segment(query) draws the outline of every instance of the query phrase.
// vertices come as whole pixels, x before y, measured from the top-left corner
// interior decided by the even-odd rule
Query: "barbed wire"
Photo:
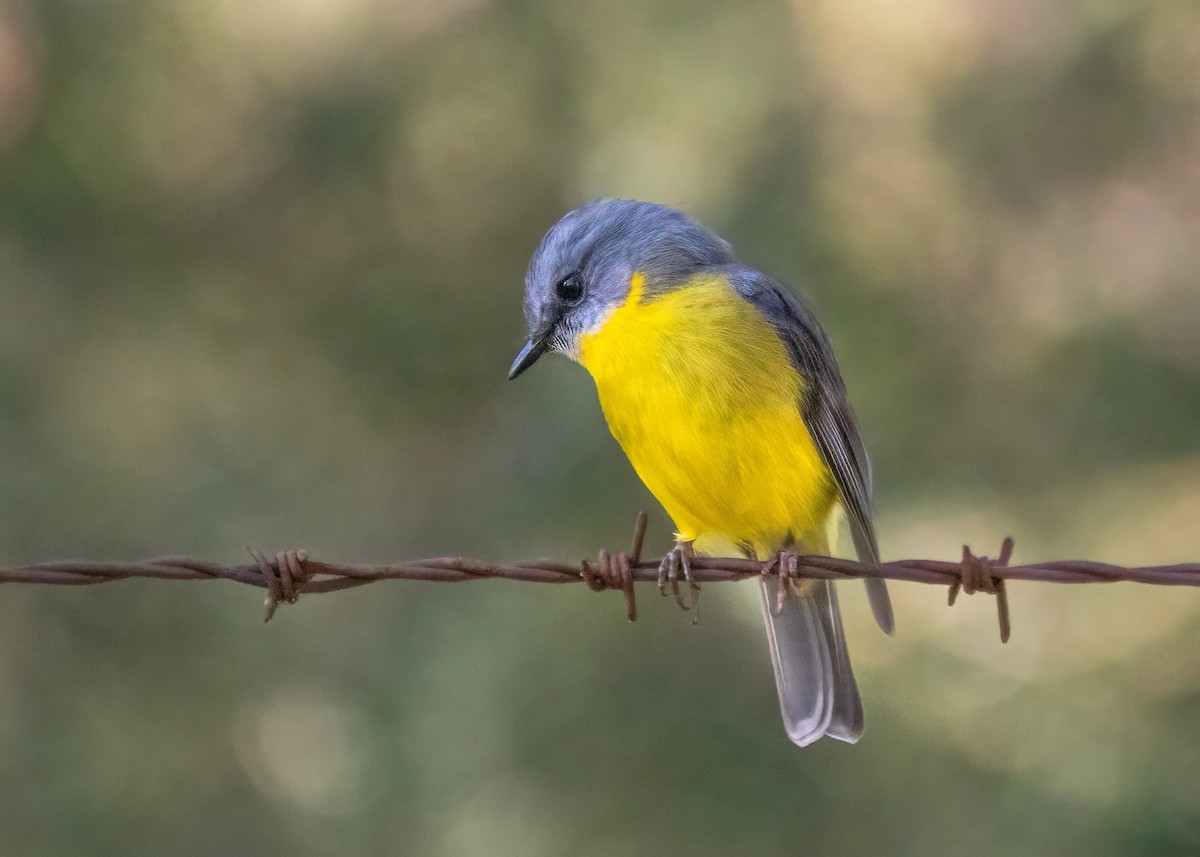
[[[1090,561],[1072,560],[1010,566],[1013,540],[1006,538],[996,559],[976,555],[965,545],[959,561],[908,559],[872,565],[827,556],[782,554],[766,562],[739,558],[690,556],[685,563],[675,557],[641,558],[647,524],[644,512],[638,518],[630,551],[613,553],[601,549],[596,559],[575,563],[543,559],[498,564],[462,557],[436,557],[383,565],[337,563],[313,559],[303,550],[283,550],[270,557],[250,547],[253,564],[226,566],[196,558],[173,556],[128,563],[84,561],[47,562],[0,569],[0,583],[82,586],[136,578],[168,580],[227,580],[266,589],[266,622],[273,617],[280,603],[293,603],[302,595],[335,592],[384,580],[416,580],[446,582],[499,579],[539,583],[586,583],[593,591],[618,590],[625,596],[629,621],[637,620],[634,583],[655,582],[663,595],[672,594],[682,610],[697,610],[699,584],[742,580],[765,575],[782,575],[797,581],[805,579],[837,580],[872,577],[949,587],[949,603],[953,605],[959,592],[983,592],[996,596],[1001,639],[1006,643],[1012,631],[1005,583],[1015,580],[1070,584],[1126,582],[1174,586],[1200,586],[1200,563],[1142,567],[1125,567]],[[690,591],[686,600],[680,587]]]

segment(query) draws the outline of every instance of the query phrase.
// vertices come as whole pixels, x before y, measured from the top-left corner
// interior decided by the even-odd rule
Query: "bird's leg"
[[[694,553],[691,541],[678,541],[672,549],[665,555],[660,563],[658,573],[658,587],[661,595],[666,596],[668,584],[679,608],[685,611],[696,610],[692,622],[696,624],[699,620],[698,608],[700,585],[692,578],[691,561]],[[680,590],[679,581],[681,576],[688,585],[689,597],[685,602]]]
[[[685,574],[690,572],[689,556],[691,549],[690,543],[684,542],[676,542],[675,546],[665,554],[659,565],[657,582],[660,595],[666,597],[668,584],[677,601],[683,607],[678,585],[679,574],[681,567],[688,569]]]
[[[777,615],[782,611],[784,603],[790,594],[799,592],[802,582],[797,573],[797,556],[789,541],[788,545],[778,551],[772,558],[765,569],[765,573],[777,572],[779,579],[779,583],[776,593],[776,602],[772,610]]]

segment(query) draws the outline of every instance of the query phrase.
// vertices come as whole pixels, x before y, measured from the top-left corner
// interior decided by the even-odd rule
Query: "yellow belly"
[[[799,404],[803,381],[770,323],[722,278],[700,278],[664,296],[643,300],[641,275],[635,275],[630,297],[598,330],[580,339],[579,360],[593,376],[608,424],[640,477],[674,520],[680,540],[696,540],[698,549],[712,553],[716,545],[747,545],[760,557],[779,549],[790,534],[801,544],[824,544],[825,525],[836,501],[835,482],[823,462],[800,415]]]

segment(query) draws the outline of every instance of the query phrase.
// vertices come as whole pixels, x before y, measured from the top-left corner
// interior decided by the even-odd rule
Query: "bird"
[[[863,731],[863,708],[850,661],[834,583],[787,575],[788,559],[798,554],[828,554],[845,520],[860,562],[879,565],[870,464],[829,340],[809,307],[786,286],[736,259],[730,244],[674,208],[647,202],[603,197],[567,213],[543,235],[526,273],[523,307],[530,336],[508,372],[514,380],[546,353],[557,352],[581,364],[592,376],[607,424],[636,473],[675,523],[675,541],[659,572],[689,576],[693,556],[737,556],[774,563],[781,573],[761,575],[762,606],[784,727],[791,741],[803,747],[825,736],[855,744]],[[876,622],[889,635],[894,629],[893,609],[883,579],[865,579]]]

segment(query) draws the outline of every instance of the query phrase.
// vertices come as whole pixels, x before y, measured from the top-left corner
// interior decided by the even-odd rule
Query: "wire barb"
[[[640,563],[647,525],[647,517],[644,511],[637,516],[630,552],[620,552],[611,556],[607,550],[601,549],[598,553],[596,567],[592,566],[586,559],[581,562],[581,576],[592,591],[602,591],[608,589],[620,589],[625,595],[628,621],[633,622],[637,619],[636,599],[633,585],[634,581],[632,568]]]
[[[301,591],[311,578],[313,573],[306,567],[309,557],[305,550],[288,550],[278,552],[273,563],[257,548],[247,546],[247,550],[255,561],[260,572],[266,589],[264,624],[272,619],[280,603],[285,602],[293,605],[299,598]]]
[[[986,557],[974,555],[968,546],[964,545],[959,579],[954,581],[949,588],[948,597],[949,607],[954,605],[960,590],[970,595],[980,591],[996,596],[1000,638],[1002,643],[1007,643],[1011,635],[1011,620],[1005,580],[996,574],[996,569],[1007,567],[1014,547],[1014,540],[1007,536],[1002,544],[999,557],[993,560]]]

